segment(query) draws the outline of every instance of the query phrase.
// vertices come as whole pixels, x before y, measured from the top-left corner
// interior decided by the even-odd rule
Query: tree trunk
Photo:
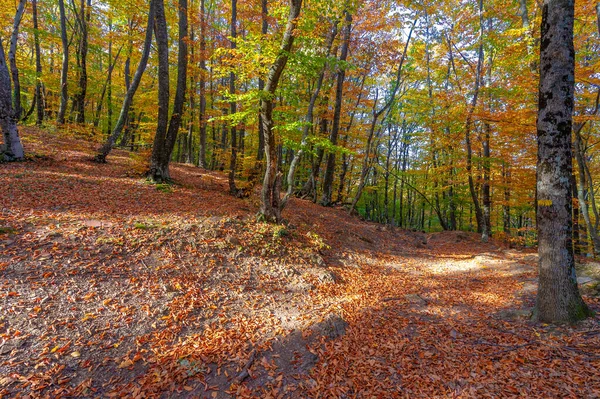
[[[79,64],[79,68],[78,72],[79,76],[79,85],[78,90],[73,97],[73,109],[75,113],[75,122],[79,124],[85,123],[85,102],[87,91],[87,64],[88,42],[88,28],[91,12],[91,0],[87,0],[87,6],[86,4],[86,0],[80,0],[80,9],[77,18],[79,29],[79,41],[77,51]]]
[[[207,75],[206,58],[206,31],[205,8],[205,0],[200,0],[200,79],[200,138],[198,158],[198,166],[205,169],[207,168],[206,157],[207,133],[206,110],[206,79]]]
[[[177,84],[174,101],[173,110],[167,131],[157,129],[152,152],[149,176],[154,182],[170,182],[169,165],[171,156],[182,119],[187,83],[187,74],[188,52],[187,48],[188,34],[187,9],[187,0],[179,0],[179,7],[178,12],[179,16],[178,59],[177,63],[178,69]],[[159,114],[166,122],[168,115],[168,85],[168,41],[167,26],[165,18],[163,0],[158,0],[156,19],[156,36],[159,55],[159,106],[165,109],[159,108]],[[165,98],[161,98],[160,87],[160,75],[166,82],[161,83],[166,93],[162,93]]]
[[[10,40],[10,46],[8,55],[13,84],[13,111],[15,120],[20,120],[22,112],[20,92],[21,90],[18,70],[16,62],[16,51],[18,38],[19,28],[25,8],[26,0],[20,0],[14,19],[13,28]]]
[[[538,201],[537,221],[539,245],[539,285],[536,303],[536,314],[539,321],[553,323],[575,322],[592,314],[582,299],[578,290],[575,270],[572,237],[572,212],[571,189],[572,160],[571,141],[572,117],[574,98],[574,49],[573,42],[574,0],[545,0],[543,5],[541,31],[539,105],[537,126],[538,144],[537,179],[537,195]]]
[[[37,10],[37,0],[32,0],[32,13],[34,33],[35,60],[36,66],[36,78],[35,101],[37,110],[36,125],[40,126],[43,122],[45,114],[42,81],[42,70],[40,50],[40,45]]]
[[[263,161],[265,152],[264,137],[264,128],[259,115],[259,119],[258,128],[259,138],[257,154],[257,161]],[[267,0],[261,0],[261,9],[262,7],[261,18],[262,21],[261,32],[264,38],[268,32],[268,23],[267,19],[268,13],[268,7]],[[264,90],[265,84],[264,80],[259,77],[258,84],[259,91]],[[260,168],[260,162],[257,162],[257,167]]]
[[[483,42],[483,0],[479,0],[479,14],[480,26],[478,54],[478,59],[476,71],[474,92],[468,113],[465,128],[465,140],[467,153],[466,164],[466,168],[468,176],[469,189],[474,208],[477,225],[477,232],[483,233],[483,228],[485,223],[483,218],[483,214],[479,200],[473,177],[472,166],[472,155],[471,134],[471,130],[473,122],[473,114],[477,105],[480,87],[482,66],[484,57]]]
[[[61,93],[60,104],[57,116],[57,124],[65,124],[65,117],[68,99],[68,73],[69,51],[69,45],[67,35],[66,18],[65,13],[64,0],[58,0],[59,4],[60,16],[61,38],[63,53],[61,75]]]
[[[281,203],[281,207],[284,208],[293,192],[295,172],[302,155],[308,143],[307,143],[309,132],[314,120],[314,108],[322,87],[323,81],[328,64],[326,61],[323,65],[315,86],[314,91],[310,99],[305,120],[305,124],[303,128],[303,133],[300,148],[294,155],[289,168],[287,179],[287,191]],[[337,22],[334,22],[326,42],[326,51],[325,58],[330,57],[333,42],[337,33]]]
[[[236,197],[240,197],[243,195],[242,191],[237,188],[235,182],[235,178],[237,163],[237,128],[232,119],[232,124],[230,128],[231,141],[230,171],[228,176],[229,190],[230,194]],[[233,51],[236,49],[237,27],[237,0],[231,0],[231,23],[230,30],[231,40],[230,47]],[[229,86],[230,96],[235,96],[236,92],[235,82],[236,78],[235,72],[230,71]],[[233,98],[230,102],[230,115],[234,115],[237,111],[237,101]]]
[[[152,38],[155,22],[156,6],[157,0],[150,0],[147,26],[141,59],[132,81],[125,96],[118,119],[112,133],[108,138],[104,145],[99,149],[95,159],[98,162],[105,163],[108,155],[122,132],[129,115],[129,111],[136,91],[139,85],[147,64],[150,52]],[[167,101],[168,99],[168,89],[167,91]],[[167,112],[168,110],[168,100],[167,102]]]
[[[2,131],[4,142],[1,155],[4,161],[17,161],[24,159],[24,150],[19,136],[12,106],[11,79],[7,65],[2,41],[0,39],[0,128]]]
[[[332,145],[336,147],[338,137],[341,114],[342,101],[346,67],[344,64],[347,59],[351,32],[352,16],[347,10],[344,11],[345,21],[343,29],[343,38],[340,56],[339,60],[341,65],[338,69],[337,74],[336,93],[332,126],[329,139]],[[332,205],[332,199],[333,183],[335,168],[335,151],[330,151],[327,157],[323,186],[323,193],[320,203],[324,206],[328,206]]]
[[[265,92],[260,101],[260,116],[263,127],[266,163],[266,167],[261,194],[261,206],[260,213],[264,216],[266,220],[279,222],[281,218],[280,195],[281,181],[281,175],[277,169],[277,158],[275,134],[273,130],[273,113],[275,94],[281,75],[288,60],[294,39],[294,31],[297,25],[297,19],[300,14],[302,0],[289,0],[290,9],[287,23],[278,55],[269,70],[265,87]]]

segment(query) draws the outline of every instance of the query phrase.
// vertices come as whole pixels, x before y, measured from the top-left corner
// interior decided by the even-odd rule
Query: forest
[[[0,0],[0,183],[0,397],[247,397],[268,398],[467,397],[600,397],[600,261],[600,207],[595,199],[600,189],[600,2],[587,0],[223,0]]]

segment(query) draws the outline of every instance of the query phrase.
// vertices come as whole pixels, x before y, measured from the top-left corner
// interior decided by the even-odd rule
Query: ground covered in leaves
[[[183,165],[172,165],[175,186],[151,186],[135,173],[138,161],[125,152],[116,151],[105,166],[90,162],[95,146],[85,141],[24,128],[25,145],[32,157],[25,163],[0,165],[0,360],[0,397],[95,397],[166,398],[182,397],[331,398],[454,397],[600,397],[600,319],[596,317],[573,326],[538,325],[529,320],[536,289],[536,253],[479,243],[475,235],[458,232],[425,234],[394,229],[348,217],[342,209],[326,209],[306,201],[293,200],[284,214],[288,224],[274,225],[257,222],[258,196],[241,200],[226,195],[226,175]],[[589,289],[585,298],[592,308],[600,312],[599,298]]]

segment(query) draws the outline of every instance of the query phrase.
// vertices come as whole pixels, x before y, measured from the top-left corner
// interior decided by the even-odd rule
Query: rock
[[[404,296],[408,301],[414,304],[425,306],[428,304],[427,300],[426,300],[419,295],[417,294],[408,294]]]
[[[586,276],[580,276],[582,277],[577,277],[577,283],[580,285],[586,284],[594,281],[595,280],[591,278]]]
[[[228,236],[226,239],[227,242],[232,245],[237,246],[241,245],[241,243],[239,239],[237,237],[233,236]]]
[[[322,267],[326,266],[326,262],[324,261],[323,257],[316,253],[310,253],[309,258],[309,259],[311,263],[316,265]]]
[[[334,339],[344,335],[349,324],[340,316],[336,314],[330,314],[325,320],[317,324],[312,329],[327,337],[331,339]]]

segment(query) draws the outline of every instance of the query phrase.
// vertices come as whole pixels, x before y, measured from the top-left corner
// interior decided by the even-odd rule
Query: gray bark
[[[345,78],[345,73],[346,67],[343,65],[338,68],[337,74],[336,91],[333,120],[329,139],[332,145],[336,147],[339,131],[343,92],[343,86]],[[328,153],[323,184],[323,193],[320,203],[324,206],[330,206],[332,203],[333,182],[335,169],[335,152],[332,151]],[[347,59],[351,32],[352,16],[346,9],[344,12],[345,22],[343,28],[343,39],[339,61],[343,64]]]
[[[20,24],[25,8],[26,0],[20,0],[15,16],[13,24],[13,28],[10,40],[10,45],[8,57],[9,59],[10,68],[13,84],[13,106],[14,118],[18,121],[21,117],[22,112],[20,90],[21,92],[18,69],[16,62],[16,53],[19,29]]]
[[[0,128],[2,131],[4,143],[1,149],[2,160],[7,161],[17,161],[24,159],[24,152],[18,132],[12,104],[11,81],[8,67],[6,61],[4,49],[0,39]]]
[[[145,38],[141,58],[134,76],[125,96],[117,122],[111,134],[105,143],[98,151],[95,160],[102,163],[106,162],[106,158],[112,149],[117,140],[121,134],[128,118],[129,111],[136,91],[140,83],[148,61],[151,45],[155,21],[156,5],[156,0],[150,0],[148,19]]]
[[[289,168],[287,179],[288,188],[285,195],[281,202],[282,209],[286,204],[293,192],[295,173],[300,160],[308,143],[307,143],[309,132],[314,120],[314,110],[318,97],[320,93],[328,64],[327,60],[323,65],[313,92],[310,99],[305,119],[305,123],[303,130],[302,138],[299,150],[295,153]],[[332,29],[329,34],[326,43],[326,51],[325,58],[330,57],[333,42],[337,34],[337,21],[332,24]]]
[[[559,323],[573,322],[588,317],[591,313],[583,301],[578,290],[574,262],[572,235],[572,212],[571,189],[572,160],[571,141],[572,118],[574,98],[574,69],[575,65],[573,40],[574,0],[544,0],[541,27],[539,105],[537,126],[538,144],[537,179],[537,219],[539,246],[539,284],[536,303],[536,316],[540,322]]]
[[[187,9],[187,0],[179,0],[179,19],[178,58],[177,62],[178,68],[177,83],[172,114],[168,126],[168,130],[164,131],[163,125],[168,117],[168,110],[169,96],[168,89],[169,85],[168,78],[168,39],[163,0],[158,0],[156,23],[156,36],[159,55],[159,123],[153,145],[149,175],[154,182],[166,182],[170,181],[169,165],[171,156],[181,123],[185,98],[185,93],[187,85],[187,73],[188,53],[187,44],[188,36]]]
[[[42,70],[40,50],[40,45],[37,8],[37,0],[32,0],[32,13],[34,33],[34,39],[36,71],[36,79],[35,100],[37,111],[36,125],[40,126],[43,122],[45,114],[43,93],[42,80],[41,82],[42,74]]]
[[[59,0],[61,39],[63,49],[63,53],[61,75],[61,94],[59,110],[57,116],[57,124],[64,124],[68,98],[68,72],[69,50],[69,45],[67,35],[66,18],[65,11],[64,0]]]
[[[206,78],[207,74],[206,59],[206,41],[205,0],[201,0],[200,3],[200,140],[198,166],[202,168],[207,168],[206,157],[207,134],[206,111]]]
[[[301,10],[302,0],[289,0],[290,9],[287,23],[278,54],[275,60],[269,70],[265,86],[264,93],[260,101],[260,116],[263,127],[265,151],[266,168],[261,193],[261,205],[260,212],[266,220],[279,222],[281,218],[280,194],[281,182],[281,177],[277,169],[277,153],[275,135],[273,128],[273,113],[275,94],[280,78],[287,63],[294,39],[294,31],[297,25],[297,20]]]

